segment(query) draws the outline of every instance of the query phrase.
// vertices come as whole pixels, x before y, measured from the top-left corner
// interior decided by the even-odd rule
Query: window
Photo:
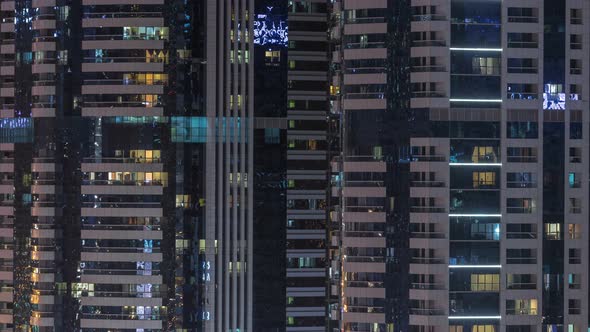
[[[499,274],[471,274],[471,291],[499,291]]]
[[[496,184],[496,173],[494,172],[474,172],[472,173],[473,177],[473,188],[478,188],[481,186],[495,186]]]
[[[534,180],[533,173],[529,172],[519,172],[515,173],[509,172],[506,179],[507,188],[532,188],[536,187],[536,181]]]
[[[571,8],[570,11],[570,23],[573,24],[581,24],[583,23],[582,16],[582,9],[577,9]]]
[[[576,248],[572,248],[568,250],[569,254],[569,264],[581,264],[582,259],[581,254],[581,249]]]
[[[168,32],[170,30],[166,27],[123,27],[123,40],[136,40],[138,39],[143,40],[168,40]]]
[[[573,214],[578,214],[582,212],[581,204],[581,200],[578,198],[569,198],[569,212]]]
[[[536,255],[536,249],[506,249],[506,264],[536,264],[537,260]]]
[[[484,162],[482,163],[489,162],[497,162],[497,157],[495,153],[494,148],[491,146],[476,146],[473,150],[472,157],[472,161],[473,163]]]
[[[572,172],[571,171],[568,175],[568,183],[570,188],[579,188],[581,187],[581,183],[580,178],[576,173]]]
[[[537,162],[537,152],[536,148],[528,147],[507,147],[507,158],[508,162]]]
[[[507,206],[506,208],[508,213],[533,213],[536,207],[536,203],[533,199],[529,198],[507,198]]]
[[[265,144],[279,144],[280,142],[280,128],[265,128],[265,137],[264,135]]]
[[[514,300],[506,300],[506,315],[537,315],[537,299],[518,299]]]
[[[471,332],[495,332],[496,330],[494,325],[473,325],[472,328]]]
[[[570,37],[570,49],[582,49],[582,35],[576,34],[571,34]]]
[[[544,226],[544,231],[545,239],[550,240],[560,240],[561,238],[561,225],[557,223],[545,223]]]
[[[580,239],[582,234],[582,229],[581,224],[568,224],[568,231],[569,239]]]
[[[571,289],[580,289],[581,287],[582,279],[580,274],[575,274],[571,273],[569,274],[568,275],[568,288]]]
[[[569,299],[568,302],[568,313],[571,315],[579,315],[581,312],[581,300],[577,299]]]
[[[581,148],[573,147],[572,146],[569,150],[569,159],[570,163],[580,163],[582,160],[582,155]]]
[[[280,61],[281,56],[280,51],[276,50],[275,51],[269,50],[270,51],[265,51],[265,61],[267,65],[270,64],[278,64]]]
[[[190,195],[176,195],[176,202],[175,206],[178,208],[189,208],[190,206]]]
[[[507,289],[536,289],[536,276],[533,274],[507,274],[506,279],[506,284]]]
[[[123,83],[126,85],[134,84],[143,85],[163,85],[167,83],[168,78],[168,74],[156,73],[124,73],[123,76]]]

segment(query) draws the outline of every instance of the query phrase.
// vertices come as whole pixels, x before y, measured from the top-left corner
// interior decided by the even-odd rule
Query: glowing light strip
[[[500,268],[503,266],[499,265],[450,265],[447,267],[452,268]]]
[[[501,103],[502,101],[502,99],[449,99],[450,102],[472,102],[491,103]]]
[[[457,48],[451,47],[450,50],[453,51],[481,51],[498,52],[502,52],[503,49],[501,48]]]
[[[449,316],[448,319],[459,319],[463,320],[474,319],[501,319],[501,316]]]
[[[499,214],[449,214],[449,217],[500,217],[503,215]]]
[[[450,166],[502,166],[502,164],[500,163],[449,163]]]

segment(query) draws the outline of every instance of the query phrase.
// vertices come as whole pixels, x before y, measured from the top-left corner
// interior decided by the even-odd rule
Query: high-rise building
[[[407,331],[408,279],[409,169],[408,151],[410,132],[416,121],[409,113],[409,50],[406,46],[410,39],[409,2],[404,0],[388,1],[345,0],[333,2],[331,37],[333,41],[332,58],[331,112],[334,120],[340,123],[334,135],[339,137],[340,153],[331,159],[332,197],[330,207],[330,256],[331,260],[330,331]]]
[[[588,327],[588,238],[588,134],[588,29],[590,10],[586,1],[567,0],[523,1],[465,0],[420,1],[344,0],[334,12],[339,23],[333,34],[338,43],[334,50],[336,67],[334,104],[341,123],[342,155],[332,161],[336,203],[332,205],[332,246],[340,254],[334,255],[336,296],[331,312],[337,327],[344,331],[519,331],[585,331]],[[387,278],[398,266],[402,272],[396,281]]]
[[[326,247],[325,214],[327,178],[326,117],[328,106],[327,1],[229,0],[184,1],[180,0],[19,0],[0,2],[0,214],[0,331],[268,331],[324,331],[326,323]]]

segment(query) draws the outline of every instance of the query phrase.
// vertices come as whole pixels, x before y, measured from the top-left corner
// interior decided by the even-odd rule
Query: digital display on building
[[[543,93],[543,109],[546,110],[565,110],[565,93],[558,93],[554,94],[548,93],[544,92],[546,93]]]
[[[284,15],[273,15],[272,12],[273,7],[267,7],[267,13],[263,14],[257,14],[254,23],[253,21],[254,29],[253,31],[254,35],[254,44],[261,45],[274,45],[286,47],[288,42],[288,27],[286,19]]]

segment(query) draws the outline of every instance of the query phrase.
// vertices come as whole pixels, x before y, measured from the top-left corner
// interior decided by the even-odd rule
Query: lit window
[[[493,163],[497,162],[497,158],[493,147],[489,146],[475,146],[473,152],[472,157],[472,161],[473,163],[484,162],[489,162]]]
[[[499,274],[471,274],[471,291],[499,291]]]
[[[546,223],[544,224],[545,232],[545,239],[552,240],[560,240],[561,238],[561,225],[557,223]]]
[[[186,208],[190,207],[190,195],[176,195],[176,202],[175,206],[178,208]]]
[[[472,330],[472,332],[495,332],[495,326],[493,325],[473,325]]]
[[[496,185],[496,174],[493,172],[473,172],[473,188],[478,188],[481,186],[492,186]]]
[[[579,224],[568,224],[568,230],[569,238],[572,239],[580,239],[581,237],[582,232],[581,225]]]
[[[537,315],[537,299],[519,299],[515,300],[506,300],[506,314],[511,315]]]

